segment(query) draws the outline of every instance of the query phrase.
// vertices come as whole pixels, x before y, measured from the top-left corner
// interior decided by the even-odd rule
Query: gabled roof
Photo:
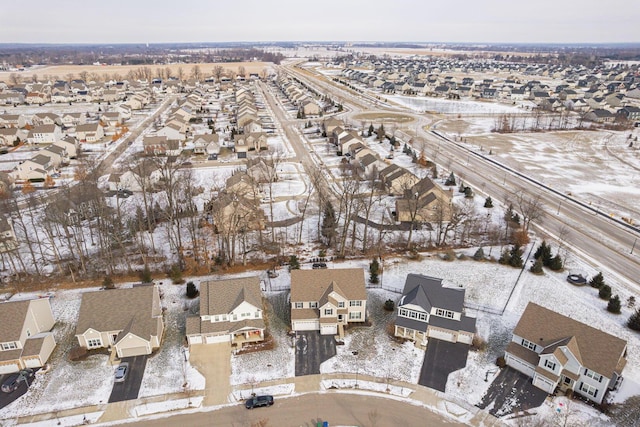
[[[364,270],[360,268],[349,268],[347,269],[326,269],[304,270],[293,270],[291,273],[291,301],[320,301],[330,288],[339,293],[348,300],[367,300],[365,285]]]
[[[158,317],[162,315],[157,285],[152,286],[139,286],[131,288],[86,292],[82,296],[76,329],[76,335],[80,335],[91,329],[102,332],[113,331],[121,331],[125,330],[145,339],[149,340],[151,336],[158,334]]]
[[[0,342],[18,341],[19,339],[30,304],[29,299],[24,301],[17,301],[0,303],[0,326]]]
[[[258,276],[251,277],[202,282],[200,285],[200,316],[207,315],[228,314],[245,301],[261,310],[262,308],[262,296],[260,288],[260,280]]]
[[[545,348],[544,352],[553,352],[557,346],[566,345],[584,367],[611,378],[617,366],[626,349],[627,342],[610,334],[582,323],[541,306],[530,302],[525,309],[513,333],[518,336]]]
[[[416,305],[422,307],[425,311],[430,312],[433,307],[459,312],[463,312],[465,290],[461,288],[451,288],[443,287],[442,279],[435,278],[431,277],[412,273],[407,276],[403,292],[403,296],[399,304],[400,306],[410,304]]]

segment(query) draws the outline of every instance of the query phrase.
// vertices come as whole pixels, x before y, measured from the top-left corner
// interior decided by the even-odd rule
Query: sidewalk
[[[294,386],[294,394],[300,394],[326,392],[330,393],[335,391],[325,389],[322,381],[356,380],[363,384],[370,383],[385,384],[412,391],[408,397],[402,399],[421,404],[442,414],[450,416],[454,420],[474,426],[501,426],[505,425],[501,420],[484,411],[467,403],[449,401],[440,392],[415,384],[364,375],[333,373],[272,380],[259,383],[261,388],[290,384]],[[105,404],[19,418],[17,424],[26,424],[52,420],[60,421],[65,418],[88,414],[97,413],[97,423],[112,423],[136,418],[135,408],[142,405],[161,402],[167,402],[188,398],[204,397],[203,406],[212,408],[218,405],[228,403],[229,395],[237,392],[251,390],[251,384],[246,384],[233,387],[229,386],[224,388],[228,393],[224,396],[219,388],[220,384],[216,384],[219,387],[209,386],[204,390],[196,390],[191,392],[189,396],[184,393],[177,393],[151,397],[128,401]],[[377,393],[383,396],[390,393],[371,390],[363,386],[360,390],[369,393]],[[358,393],[359,389],[346,387],[341,390]]]

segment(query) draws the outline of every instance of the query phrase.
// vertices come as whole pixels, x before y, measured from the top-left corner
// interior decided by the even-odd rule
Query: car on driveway
[[[123,362],[116,368],[115,373],[115,377],[114,381],[117,382],[123,382],[126,378],[128,372],[129,366],[128,362]]]
[[[318,262],[320,263],[313,263],[312,265],[312,269],[325,269],[327,268],[327,264],[323,262]]]
[[[1,388],[2,392],[7,393],[11,393],[17,389],[20,383],[19,378],[19,374],[17,373],[12,375],[2,384]]]
[[[257,407],[268,406],[273,405],[274,401],[273,396],[269,395],[263,395],[259,396],[254,396],[246,400],[245,405],[246,409],[252,409]]]

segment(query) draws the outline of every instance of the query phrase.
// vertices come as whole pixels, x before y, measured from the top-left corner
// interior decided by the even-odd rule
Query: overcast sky
[[[317,1],[283,0],[106,0],[102,1],[48,0],[6,1],[0,8],[0,42],[49,43],[127,43],[259,41],[373,41],[575,43],[640,42],[640,0],[541,0],[533,1],[511,0],[459,0],[455,1],[405,0],[321,0]]]

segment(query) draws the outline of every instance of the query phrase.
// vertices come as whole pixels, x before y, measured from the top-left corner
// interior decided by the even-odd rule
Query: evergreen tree
[[[590,286],[598,289],[604,286],[606,284],[605,283],[602,272],[600,272],[590,280],[589,283]]]
[[[187,297],[192,299],[198,296],[199,292],[197,288],[194,283],[195,282],[189,281],[186,285],[186,295]]]
[[[542,259],[543,266],[549,266],[551,262],[552,257],[551,254],[551,249],[550,245],[547,244],[545,240],[544,239],[534,254],[534,258],[538,258]]]
[[[505,265],[509,265],[510,263],[510,252],[508,248],[505,248],[501,254],[501,255],[498,261],[501,264]]]
[[[152,282],[152,276],[148,266],[145,266],[144,268],[139,274],[140,279],[142,283],[148,283]]]
[[[102,285],[104,289],[115,289],[115,286],[112,278],[110,277],[112,276],[107,275],[104,279]]]
[[[467,187],[464,184],[462,180],[460,180],[460,182],[458,190],[459,193],[464,193]]]
[[[369,268],[370,274],[370,279],[369,279],[371,283],[376,284],[379,282],[379,263],[377,257],[372,260],[372,261]]]
[[[395,307],[395,304],[393,300],[389,299],[387,300],[386,300],[383,307],[384,307],[384,310],[389,311],[394,311]]]
[[[522,256],[523,252],[519,244],[515,244],[512,248],[510,252],[510,256],[508,264],[513,267],[520,268],[523,266],[523,261]]]
[[[469,187],[465,187],[465,192],[464,190],[465,198],[473,198],[473,192],[471,188]]]
[[[549,268],[554,271],[558,271],[562,270],[563,266],[563,261],[560,255],[556,254],[551,260],[549,264]]]
[[[395,147],[396,143],[396,139],[395,136],[392,135],[391,139],[390,137],[390,144],[392,148]]]
[[[432,173],[432,179],[437,179],[438,177],[438,173],[437,166],[434,164],[431,171]]]
[[[493,206],[492,200],[490,196],[488,196],[485,201],[484,206],[486,208],[492,208]]]
[[[288,267],[289,271],[296,270],[300,269],[300,266],[299,261],[296,255],[291,255],[289,259],[289,265]]]
[[[616,314],[620,314],[621,310],[621,304],[620,299],[618,295],[614,295],[609,301],[607,306],[607,310],[612,313]]]
[[[381,124],[376,133],[377,134],[377,138],[380,142],[381,141],[383,140],[385,136],[385,132],[383,124]]]
[[[407,144],[408,143],[404,143],[403,149],[403,153],[407,154],[411,154],[409,152],[410,150]]]
[[[599,296],[601,299],[608,300],[611,298],[612,290],[610,286],[605,284],[599,290]]]
[[[323,221],[321,227],[321,232],[322,236],[326,239],[327,246],[331,246],[336,236],[337,224],[336,215],[333,207],[331,203],[327,202],[325,206]]]
[[[628,320],[627,325],[630,328],[636,331],[640,331],[640,308],[638,308],[630,317]]]
[[[542,274],[543,272],[543,264],[541,258],[536,258],[534,264],[531,266],[530,271],[535,274]]]
[[[370,124],[369,128],[368,129],[368,137],[371,137],[375,129],[374,128],[373,124]]]
[[[485,258],[485,254],[483,248],[481,247],[477,249],[478,250],[474,253],[473,258],[474,260],[479,261],[484,259]]]
[[[453,172],[451,172],[445,183],[446,186],[455,186],[456,184],[456,180]]]

